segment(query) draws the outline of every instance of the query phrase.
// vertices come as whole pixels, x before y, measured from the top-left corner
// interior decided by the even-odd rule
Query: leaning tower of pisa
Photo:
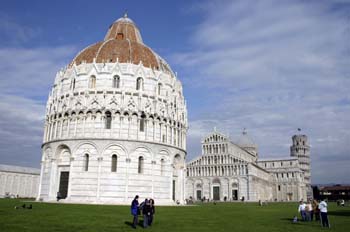
[[[307,195],[308,197],[312,196],[311,187],[311,175],[310,152],[310,147],[307,136],[299,134],[300,135],[294,135],[292,138],[292,145],[290,148],[291,156],[293,157],[297,157],[299,161],[300,169],[303,171],[304,175],[304,180],[306,187]]]

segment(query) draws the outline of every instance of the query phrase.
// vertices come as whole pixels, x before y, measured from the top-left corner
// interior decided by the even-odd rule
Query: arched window
[[[144,159],[141,155],[138,160],[138,172],[139,174],[143,173],[144,165]]]
[[[84,171],[88,171],[89,165],[89,155],[87,154],[85,154],[84,159]]]
[[[117,155],[113,154],[115,155],[112,155],[111,172],[117,172]]]
[[[116,76],[113,77],[113,82],[112,87],[115,88],[120,88],[120,77],[116,75]]]
[[[136,90],[143,90],[143,79],[140,77],[138,77],[136,83]]]
[[[117,33],[117,35],[116,39],[119,40],[123,40],[124,38],[124,34],[122,33]]]
[[[161,159],[161,175],[163,176],[165,172],[165,160],[163,159]]]
[[[89,88],[96,88],[96,77],[94,76],[90,76],[89,83]]]
[[[144,132],[145,128],[145,117],[146,117],[143,113],[141,116],[140,123],[140,127],[139,128],[140,132]]]
[[[75,88],[76,79],[74,78],[72,81],[72,90],[76,89]]]
[[[160,82],[158,85],[158,95],[162,94],[161,93],[162,84]]]
[[[106,117],[105,122],[105,129],[111,129],[111,126],[112,118],[111,114],[108,110],[105,114]]]

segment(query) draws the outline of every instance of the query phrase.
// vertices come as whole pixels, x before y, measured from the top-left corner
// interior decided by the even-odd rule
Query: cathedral
[[[307,137],[303,135],[294,135],[290,158],[259,160],[257,147],[244,131],[238,143],[230,142],[229,137],[215,131],[202,140],[202,156],[186,164],[187,108],[183,93],[182,84],[167,62],[143,42],[140,30],[126,14],[110,25],[103,40],[86,47],[77,54],[69,64],[57,73],[47,100],[39,186],[37,201],[54,201],[108,204],[129,204],[136,194],[143,198],[150,197],[156,199],[157,204],[186,204],[185,199],[200,200],[206,199],[218,201],[239,200],[255,201],[262,200],[295,201],[306,198],[310,183],[310,167],[309,148]]]
[[[139,30],[135,23],[126,15],[110,25],[103,40],[95,43],[81,50],[67,66],[58,72],[47,101],[44,137],[42,148],[41,170],[38,200],[45,201],[54,201],[58,198],[65,202],[118,203],[129,204],[136,195],[155,198],[159,204],[183,203],[184,196],[187,120],[187,111],[181,83],[166,61],[144,43]]]
[[[215,131],[203,139],[202,144],[202,155],[187,164],[186,179],[186,199],[194,201],[208,200],[221,201],[235,201],[239,200],[256,201],[294,201],[305,200],[312,197],[310,179],[310,147],[306,135],[294,135],[292,138],[292,145],[290,148],[290,157],[267,159],[259,159],[258,155],[257,146],[249,136],[245,130],[236,143],[230,141],[228,136]]]

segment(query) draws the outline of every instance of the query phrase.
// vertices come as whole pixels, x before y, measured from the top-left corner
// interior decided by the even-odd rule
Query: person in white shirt
[[[328,206],[326,200],[324,200],[320,202],[318,207],[320,211],[321,219],[321,223],[323,227],[330,227],[328,219],[327,211],[328,213],[327,206]]]
[[[298,211],[300,214],[303,221],[307,220],[306,219],[306,211],[305,213],[306,204],[302,201],[301,200],[298,208]]]

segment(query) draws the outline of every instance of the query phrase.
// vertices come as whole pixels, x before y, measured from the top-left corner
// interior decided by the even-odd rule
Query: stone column
[[[74,135],[72,136],[76,137],[76,133],[77,129],[78,118],[76,116],[75,118],[74,131]]]
[[[87,116],[84,116],[83,119],[83,128],[82,137],[85,137],[85,130],[86,124]]]
[[[103,160],[103,158],[102,157],[98,157],[98,169],[97,184],[96,202],[99,202],[100,200],[100,190],[101,174],[101,164]]]
[[[67,137],[69,137],[70,131],[70,119],[71,118],[67,117]]]
[[[36,200],[39,201],[40,199],[41,191],[42,183],[44,172],[44,168],[45,162],[43,161],[41,161],[41,167],[39,181],[38,196],[37,194]]]
[[[127,137],[129,140],[130,136],[130,128],[131,120],[132,120],[131,116],[128,116],[128,126]]]
[[[121,115],[120,117],[119,124],[119,138],[121,138],[122,125],[123,119],[124,121],[124,116]]]
[[[70,161],[69,173],[68,188],[67,195],[67,199],[70,200],[71,196],[71,191],[73,178],[74,178],[73,174],[75,173],[71,172],[71,170],[74,170],[74,159],[75,161],[74,157],[71,156],[74,154],[71,154]]]
[[[147,142],[148,138],[148,120],[149,122],[148,118],[146,119],[145,120],[145,125],[144,123],[145,129],[145,139]]]
[[[51,159],[51,165],[50,176],[49,189],[48,200],[55,200],[57,195],[56,189],[57,190],[56,182],[57,176],[57,168],[56,159]]]
[[[140,126],[140,118],[138,115],[136,122],[136,139],[139,140],[139,136]]]
[[[159,137],[159,142],[162,143],[162,123],[163,122],[159,121],[159,133],[160,137],[159,135],[160,139]]]
[[[60,125],[60,133],[59,138],[62,138],[63,128],[63,126],[64,122],[63,124],[64,120],[62,117]]]

